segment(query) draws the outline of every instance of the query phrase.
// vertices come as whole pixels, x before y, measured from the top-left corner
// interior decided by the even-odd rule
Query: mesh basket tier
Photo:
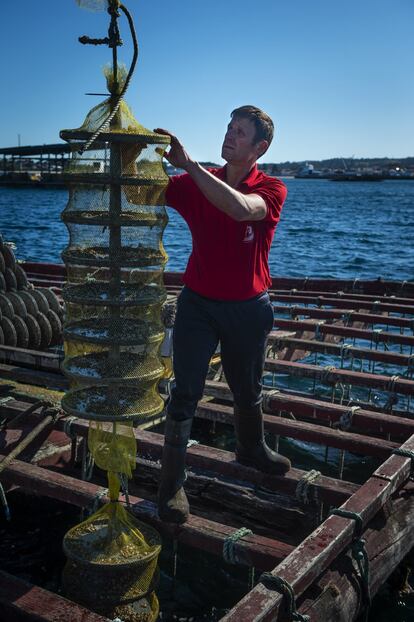
[[[88,354],[66,358],[61,369],[70,379],[78,384],[129,384],[134,383],[134,386],[146,385],[159,381],[164,374],[164,366],[156,356],[149,356],[126,350],[119,352],[115,360],[111,352],[109,350],[100,352],[93,352]]]
[[[112,224],[116,226],[130,227],[145,226],[151,229],[155,226],[161,226],[163,229],[167,221],[167,215],[161,211],[157,212],[151,206],[143,206],[142,210],[128,211],[124,211],[118,216],[110,216],[107,211],[99,210],[86,210],[71,211],[62,214],[62,219],[65,223],[87,225],[93,225],[108,226]]]
[[[164,331],[161,323],[150,322],[124,317],[117,318],[107,317],[97,318],[83,319],[79,321],[67,323],[64,329],[64,338],[67,340],[83,342],[87,344],[97,344],[101,346],[109,345],[130,346],[135,346],[151,344],[159,345],[164,337]]]
[[[154,271],[145,267],[136,267],[128,268],[121,268],[119,276],[120,283],[133,284],[144,286],[145,285],[153,285],[163,287],[163,267],[158,267]],[[67,284],[90,282],[104,282],[108,283],[111,279],[111,273],[110,268],[90,266],[80,266],[76,264],[67,264]]]
[[[144,246],[130,247],[122,247],[118,252],[116,258],[116,264],[121,267],[137,267],[141,266],[156,267],[160,267],[164,266],[168,259],[167,255],[161,244],[161,248],[158,250]],[[73,247],[63,252],[62,257],[65,263],[75,263],[79,265],[88,265],[110,267],[115,261],[111,256],[109,247],[92,246],[90,247]]]
[[[161,304],[165,301],[167,296],[165,288],[160,286],[152,285],[139,286],[139,285],[121,283],[119,286],[108,283],[92,282],[82,283],[82,284],[66,286],[62,293],[65,301],[82,305],[107,306],[127,307],[132,306],[151,306],[157,304]]]
[[[118,421],[146,419],[159,414],[164,409],[164,402],[154,385],[146,389],[121,385],[103,385],[70,390],[63,396],[61,404],[63,409],[67,414],[80,418],[101,421]]]

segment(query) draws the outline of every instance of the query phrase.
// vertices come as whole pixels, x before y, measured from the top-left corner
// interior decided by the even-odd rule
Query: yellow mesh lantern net
[[[164,194],[168,179],[162,166],[162,156],[169,139],[146,129],[136,120],[122,96],[131,73],[120,65],[104,69],[110,96],[88,113],[83,124],[78,129],[61,131],[61,136],[74,147],[65,172],[69,187],[69,199],[62,218],[69,231],[69,243],[62,255],[67,269],[67,283],[62,293],[66,306],[63,371],[69,380],[70,388],[62,399],[62,408],[69,415],[89,420],[88,448],[95,464],[107,472],[110,501],[86,520],[69,531],[64,538],[64,547],[68,560],[64,575],[64,584],[67,595],[108,617],[120,616],[123,620],[150,622],[158,616],[158,605],[154,590],[157,578],[156,566],[161,541],[156,531],[140,522],[119,501],[121,482],[124,488],[135,467],[137,450],[134,424],[158,417],[164,406],[157,384],[167,371],[159,351],[165,335],[160,313],[167,298],[162,276],[167,256],[162,244],[162,233],[167,223]],[[121,4],[108,0],[113,34],[118,9],[126,10]],[[101,2],[86,2],[100,9]]]

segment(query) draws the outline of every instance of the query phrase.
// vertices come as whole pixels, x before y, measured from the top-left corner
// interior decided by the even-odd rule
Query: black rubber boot
[[[246,466],[253,467],[263,472],[278,475],[283,475],[290,469],[291,465],[290,461],[278,453],[270,449],[266,444],[264,438],[264,431],[262,410],[260,405],[248,410],[243,410],[242,414],[235,404],[234,413],[234,424],[236,436],[236,448],[235,452],[237,461]]]
[[[167,415],[165,434],[165,439],[162,457],[162,464],[160,482],[158,493],[158,512],[159,516],[162,521],[180,524],[187,520],[189,513],[189,506],[187,498],[183,488],[183,484],[185,479],[185,461],[187,446],[191,431],[192,419],[187,419],[183,421],[174,421]]]

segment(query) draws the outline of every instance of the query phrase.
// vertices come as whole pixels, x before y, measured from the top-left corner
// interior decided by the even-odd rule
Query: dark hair
[[[272,120],[263,110],[251,105],[246,105],[235,109],[231,113],[231,117],[243,117],[249,119],[254,123],[256,132],[255,137],[255,142],[259,142],[261,140],[266,140],[270,146],[274,135],[274,125]]]

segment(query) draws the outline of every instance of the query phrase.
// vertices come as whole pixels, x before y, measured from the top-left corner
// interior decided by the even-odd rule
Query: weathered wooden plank
[[[68,381],[59,373],[54,373],[20,367],[16,365],[9,365],[0,363],[0,378],[27,384],[32,384],[36,386],[41,386],[60,391],[67,390],[68,386]]]
[[[327,446],[347,450],[354,453],[386,459],[400,444],[382,439],[342,431],[322,426],[269,415],[264,415],[264,422],[265,430],[274,434]],[[199,405],[195,416],[209,420],[232,423],[233,419],[232,409],[226,406],[206,402]]]
[[[379,362],[406,367],[414,362],[413,356],[389,351],[364,348],[349,345],[345,346],[327,341],[321,341],[314,339],[308,339],[292,337],[288,337],[272,334],[269,340],[269,345],[273,344],[278,350],[287,347],[294,349],[299,349],[318,353],[331,354],[345,359],[354,358]]]
[[[321,289],[298,289],[290,290],[278,288],[269,290],[273,293],[289,295],[294,294],[307,296],[311,295],[316,296],[324,296],[328,298],[339,298],[343,297],[355,301],[357,306],[358,301],[362,300],[375,302],[377,300],[388,303],[391,302],[399,304],[414,304],[414,300],[413,296],[399,296],[380,293],[353,293],[350,291],[345,292],[340,290],[332,291]]]
[[[293,468],[284,476],[272,476],[242,465],[235,461],[234,453],[202,445],[192,445],[187,452],[187,465],[192,468],[210,472],[239,481],[244,481],[252,485],[260,486],[269,490],[294,495],[299,482],[307,472]],[[314,484],[318,498],[330,504],[341,504],[355,492],[357,486],[348,482],[322,476]],[[164,441],[163,435],[135,428],[134,432],[139,444],[139,452],[142,457],[155,461],[160,460]],[[88,431],[88,422],[76,418],[71,424],[71,431],[79,435],[86,436]],[[11,415],[22,411],[22,403],[12,401],[0,406],[0,411]],[[57,430],[64,430],[64,419],[59,419],[55,426]]]
[[[413,329],[413,320],[410,318],[359,312],[347,309],[324,309],[312,307],[273,305],[274,311],[282,313],[289,313],[291,317],[304,316],[319,319],[341,319],[350,322],[360,322],[364,324],[376,324]]]
[[[75,478],[16,460],[5,470],[2,476],[3,481],[9,485],[14,484],[33,493],[50,497],[80,507],[90,507],[100,499],[103,502],[108,502],[108,498],[102,495],[104,489],[91,483],[82,481]],[[176,525],[160,521],[155,504],[151,502],[134,496],[130,496],[131,510],[140,520],[147,521],[162,533],[176,538],[184,543],[217,555],[222,555],[223,545],[227,538],[234,532],[235,528],[192,515],[184,525]],[[263,569],[269,569],[293,551],[293,547],[287,543],[274,539],[253,534],[244,536],[235,543],[235,553],[238,563]]]
[[[385,390],[408,395],[414,395],[414,381],[401,377],[394,377],[394,380],[388,376],[354,371],[349,369],[325,368],[315,365],[267,358],[265,361],[265,371],[288,373],[295,375],[313,378],[328,383],[343,382],[355,385]]]
[[[0,363],[7,364],[13,366],[13,364],[26,366],[40,371],[46,371],[54,373],[60,373],[60,366],[64,356],[49,352],[45,352],[3,345],[0,345]]]
[[[338,423],[342,416],[351,417],[351,407],[302,396],[293,395],[274,389],[264,390],[264,399],[263,404],[264,412],[271,414],[278,414],[282,411],[290,412],[297,418],[323,420]],[[360,408],[352,412],[352,427],[362,431],[369,432],[378,436],[389,434],[407,438],[414,433],[414,420],[384,413],[377,411],[371,411]],[[205,387],[205,395],[228,401],[233,403],[233,395],[226,383],[207,380]]]
[[[27,622],[31,620],[35,622],[109,622],[108,618],[103,617],[59,595],[15,577],[5,572],[0,570],[0,619],[6,622]]]
[[[328,567],[351,542],[354,534],[354,521],[336,516],[330,516],[283,561],[271,572],[275,575],[280,576],[290,584],[297,596],[303,593]],[[391,496],[395,492],[407,481],[411,471],[411,459],[392,455],[343,506],[343,508],[360,514],[365,527],[368,523]],[[266,588],[263,584],[259,584],[236,605],[222,620],[226,622],[239,622],[244,619],[253,622],[269,622],[276,619],[282,599],[279,594]],[[402,447],[408,450],[414,451],[414,435]]]
[[[279,277],[273,276],[271,289],[287,290],[298,289],[302,288],[306,291],[318,291],[339,293],[340,291],[358,295],[362,293],[366,294],[379,296],[384,295],[402,295],[410,297],[414,297],[414,284],[406,281],[401,282],[397,281],[386,281],[381,279],[371,280],[365,280],[355,279],[351,280],[341,279],[326,279],[291,277]],[[27,272],[31,272],[64,276],[66,275],[66,270],[63,264],[28,262],[24,262],[22,265]],[[183,285],[182,281],[183,273],[177,272],[164,272],[165,282],[178,285]]]
[[[296,293],[284,294],[273,293],[271,290],[270,295],[271,300],[290,303],[296,303],[316,304],[319,306],[328,306],[349,309],[364,309],[376,312],[411,314],[414,312],[414,301],[407,299],[406,304],[398,304],[376,300],[372,301],[355,300],[347,299],[342,297],[336,298],[321,296],[316,296],[310,292],[306,294],[297,295]]]
[[[337,324],[330,324],[308,320],[298,320],[284,319],[275,317],[274,323],[274,327],[281,329],[290,330],[315,332],[319,331],[321,335],[330,334],[341,336],[347,338],[355,338],[369,341],[373,343],[392,343],[410,346],[414,346],[414,336],[406,335],[402,335],[398,333],[387,331],[376,332],[376,331],[350,327]]]
[[[365,545],[369,560],[370,578],[370,592],[373,597],[387,579],[391,573],[411,550],[414,537],[414,489],[412,484],[407,484],[392,500],[392,512],[380,512],[370,524],[364,535]],[[342,554],[323,575],[313,588],[301,598],[300,613],[310,615],[312,620],[318,621],[335,620],[335,622],[352,622],[357,619],[361,601],[359,584],[355,579],[355,572],[349,558],[349,554]]]

